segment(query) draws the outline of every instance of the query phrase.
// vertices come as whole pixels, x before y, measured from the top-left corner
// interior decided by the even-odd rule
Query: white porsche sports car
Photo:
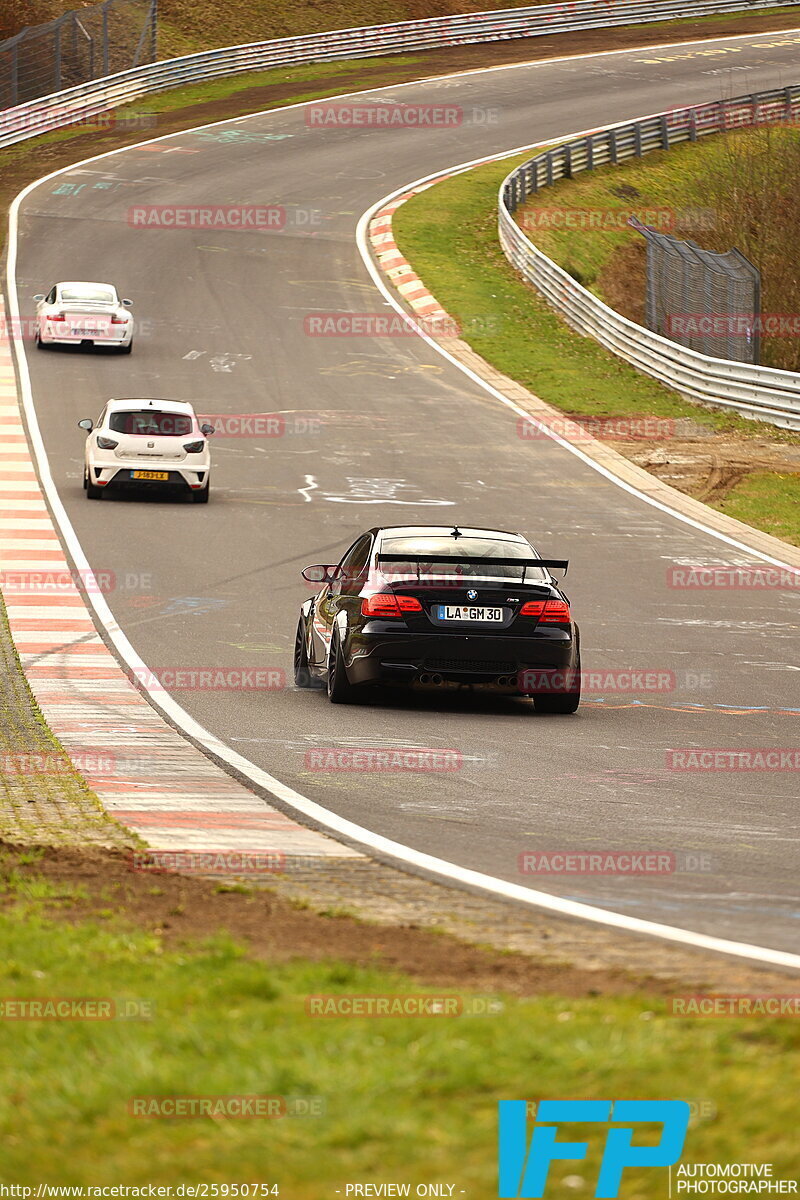
[[[80,344],[115,347],[126,353],[131,353],[133,345],[134,321],[129,309],[133,302],[128,299],[120,299],[115,286],[105,283],[79,282],[63,282],[53,285],[48,295],[38,294],[32,297],[37,304],[36,315],[35,341],[38,348],[59,344]]]
[[[136,398],[108,400],[96,425],[88,418],[77,423],[87,432],[83,484],[88,499],[100,499],[107,488],[163,488],[191,494],[193,503],[207,503],[210,495],[210,450],[208,439],[215,426],[200,423],[190,402]]]

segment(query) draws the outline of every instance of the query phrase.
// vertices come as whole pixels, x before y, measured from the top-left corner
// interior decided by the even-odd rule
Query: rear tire
[[[304,689],[319,689],[323,685],[311,673],[308,658],[305,637],[305,627],[302,617],[298,623],[295,641],[294,652],[294,680],[297,687]]]
[[[131,342],[121,348],[121,353],[126,354],[131,354],[133,347],[133,339]]]
[[[354,702],[356,690],[350,682],[347,676],[340,640],[338,633],[334,633],[330,650],[327,681],[327,693],[329,701],[334,704],[339,703],[349,704]]]
[[[581,665],[579,657],[575,671],[577,678],[577,689],[572,691],[559,693],[547,693],[533,696],[534,708],[537,713],[564,714],[572,714],[576,712],[579,706],[581,697]]]
[[[192,491],[191,495],[193,504],[204,504],[208,503],[210,494],[210,482],[205,488],[200,491]]]
[[[102,498],[103,493],[103,489],[92,484],[87,470],[84,475],[84,488],[86,492],[86,498],[92,500],[97,500]]]

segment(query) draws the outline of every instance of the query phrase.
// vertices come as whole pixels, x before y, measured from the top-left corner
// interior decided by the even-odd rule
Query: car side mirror
[[[331,582],[340,577],[341,571],[338,565],[321,565],[317,564],[306,567],[302,572],[303,578],[312,583],[323,584]]]
[[[87,418],[88,419],[83,419],[78,422],[78,427],[83,429],[87,431],[87,433],[92,431],[93,427],[93,423],[92,420]]]
[[[203,434],[208,437],[215,433],[215,428],[212,424],[205,423],[201,425],[200,429]]]
[[[133,303],[131,299],[124,298],[121,302],[123,306],[130,307],[132,307]]]
[[[42,294],[36,294],[32,297],[34,301],[39,302],[44,301],[46,295]]]

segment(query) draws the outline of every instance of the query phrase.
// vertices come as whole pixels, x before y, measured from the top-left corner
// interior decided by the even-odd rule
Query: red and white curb
[[[364,858],[358,852],[300,824],[239,783],[172,728],[147,702],[98,634],[59,539],[36,476],[21,416],[4,308],[0,300],[0,576],[10,627],[29,685],[47,723],[109,813],[140,836],[152,850],[234,852],[230,861],[238,862],[238,854],[270,855],[272,864],[285,860],[289,870],[293,859]],[[32,769],[47,770],[47,764],[33,763]]]
[[[439,326],[452,326],[453,320],[427,288],[400,251],[394,239],[392,220],[394,212],[410,198],[430,185],[411,190],[380,209],[370,221],[369,230],[370,241],[379,266],[402,298],[422,321],[430,333],[435,337]],[[449,176],[445,175],[435,181],[439,182]]]

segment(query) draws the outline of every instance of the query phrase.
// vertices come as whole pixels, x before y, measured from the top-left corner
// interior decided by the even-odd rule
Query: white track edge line
[[[539,909],[636,934],[654,936],[698,950],[707,950],[776,966],[800,970],[800,955],[720,938],[606,910],[500,880],[397,843],[339,816],[290,788],[236,752],[205,729],[170,696],[156,696],[150,688],[142,688],[152,704],[182,732],[260,788],[323,827],[368,848],[440,878]],[[45,175],[23,188],[10,205],[7,268],[7,302],[12,315],[12,339],[30,440],[43,491],[47,497],[57,527],[78,569],[92,570],[60,498],[50,468],[35,408],[24,345],[20,332],[16,276],[19,212],[23,200],[41,184],[84,164],[195,130],[183,130],[93,156]],[[103,595],[91,593],[87,595],[98,622],[131,672],[150,672],[117,623]],[[366,211],[357,228],[358,245],[368,269],[380,291],[384,291],[382,279],[376,278],[374,264],[362,245],[363,229],[373,212],[393,198],[388,197]],[[302,107],[318,101],[308,101],[195,127],[201,129]],[[461,170],[498,157],[510,157],[544,143],[536,142],[453,169]],[[610,479],[644,500],[650,499],[604,471]],[[399,86],[389,85],[343,95],[363,95]],[[629,52],[606,51],[579,57],[595,57]],[[556,59],[514,66],[537,66],[565,60]],[[555,440],[583,458],[583,454],[556,436]],[[753,35],[740,35],[724,39],[706,39],[702,41],[737,40]],[[472,376],[479,385],[494,392],[479,376]],[[404,312],[388,292],[384,293],[395,308]],[[449,358],[443,349],[426,337],[433,347]],[[468,376],[473,372],[451,359]],[[410,189],[410,184],[391,195],[399,195]],[[509,69],[508,65],[479,71]],[[414,86],[430,81],[426,79],[413,81]],[[665,44],[689,46],[698,42]]]

